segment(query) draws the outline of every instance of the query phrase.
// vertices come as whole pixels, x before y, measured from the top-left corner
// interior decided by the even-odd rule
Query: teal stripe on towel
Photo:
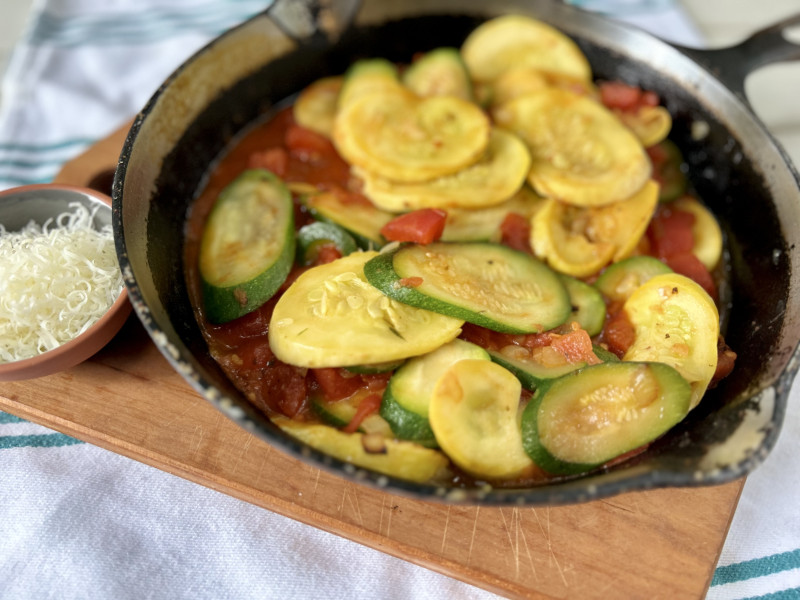
[[[61,433],[53,433],[51,434],[28,435],[0,436],[0,450],[5,450],[13,448],[32,447],[59,447],[85,443],[81,441]]]
[[[716,569],[711,585],[713,586],[736,582],[774,574],[788,570],[800,568],[800,548],[794,550],[725,566]]]
[[[9,413],[0,412],[0,424],[4,424],[17,423],[24,422],[24,420],[14,415],[8,414]]]

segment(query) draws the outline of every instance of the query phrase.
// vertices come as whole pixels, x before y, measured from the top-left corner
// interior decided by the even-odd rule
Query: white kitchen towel
[[[0,412],[0,599],[294,598],[491,598],[492,594],[221,494],[40,426]],[[0,189],[52,179],[62,164],[130,119],[174,68],[213,37],[266,7],[268,0],[37,0],[25,33],[10,62],[0,97]],[[793,394],[785,430],[772,456],[748,481],[708,597],[714,599],[762,596],[784,600],[800,593],[800,483],[791,465],[800,448],[800,433],[797,394]],[[576,4],[618,16],[670,39],[692,45],[700,43],[696,30],[673,0],[571,0]]]

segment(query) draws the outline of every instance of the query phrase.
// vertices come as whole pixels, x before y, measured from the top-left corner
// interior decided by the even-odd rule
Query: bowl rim
[[[73,367],[92,356],[109,342],[121,328],[131,311],[127,287],[123,284],[122,289],[116,300],[96,322],[81,334],[57,347],[35,356],[10,362],[0,363],[0,381],[11,381],[35,378],[52,374]],[[110,196],[90,188],[73,185],[65,185],[52,183],[25,185],[0,191],[0,200],[20,193],[37,192],[72,192],[88,196],[100,202],[112,211],[112,201]]]

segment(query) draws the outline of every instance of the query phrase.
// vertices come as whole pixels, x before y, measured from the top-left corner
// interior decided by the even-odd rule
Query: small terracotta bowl
[[[110,224],[112,220],[111,200],[108,196],[90,189],[52,184],[44,184],[19,187],[0,192],[0,223],[10,232],[19,231],[32,220],[39,224],[68,210],[70,203],[79,202],[85,205],[90,211],[99,206],[94,218],[94,226],[98,228]],[[124,287],[121,294],[104,315],[90,328],[78,336],[58,347],[31,358],[0,364],[0,381],[22,380],[44,376],[75,366],[93,355],[110,341],[121,328],[131,311],[127,291]]]

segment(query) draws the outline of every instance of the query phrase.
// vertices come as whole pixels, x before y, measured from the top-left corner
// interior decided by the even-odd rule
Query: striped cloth
[[[349,598],[367,595],[384,598],[493,598],[492,594],[277,515],[40,426],[0,412],[0,599],[37,598]],[[8,67],[0,98],[0,189],[51,180],[61,166],[131,118],[177,65],[219,33],[263,9],[270,0],[40,0]],[[800,418],[798,401],[793,397],[781,441],[768,460],[748,481],[708,594],[708,599],[800,598],[800,512],[795,508],[800,489],[797,470],[787,469],[798,453]],[[610,13],[624,9],[625,19],[682,43],[698,43],[697,33],[671,0],[640,2],[644,10],[631,11],[632,0],[571,0],[575,4]]]

